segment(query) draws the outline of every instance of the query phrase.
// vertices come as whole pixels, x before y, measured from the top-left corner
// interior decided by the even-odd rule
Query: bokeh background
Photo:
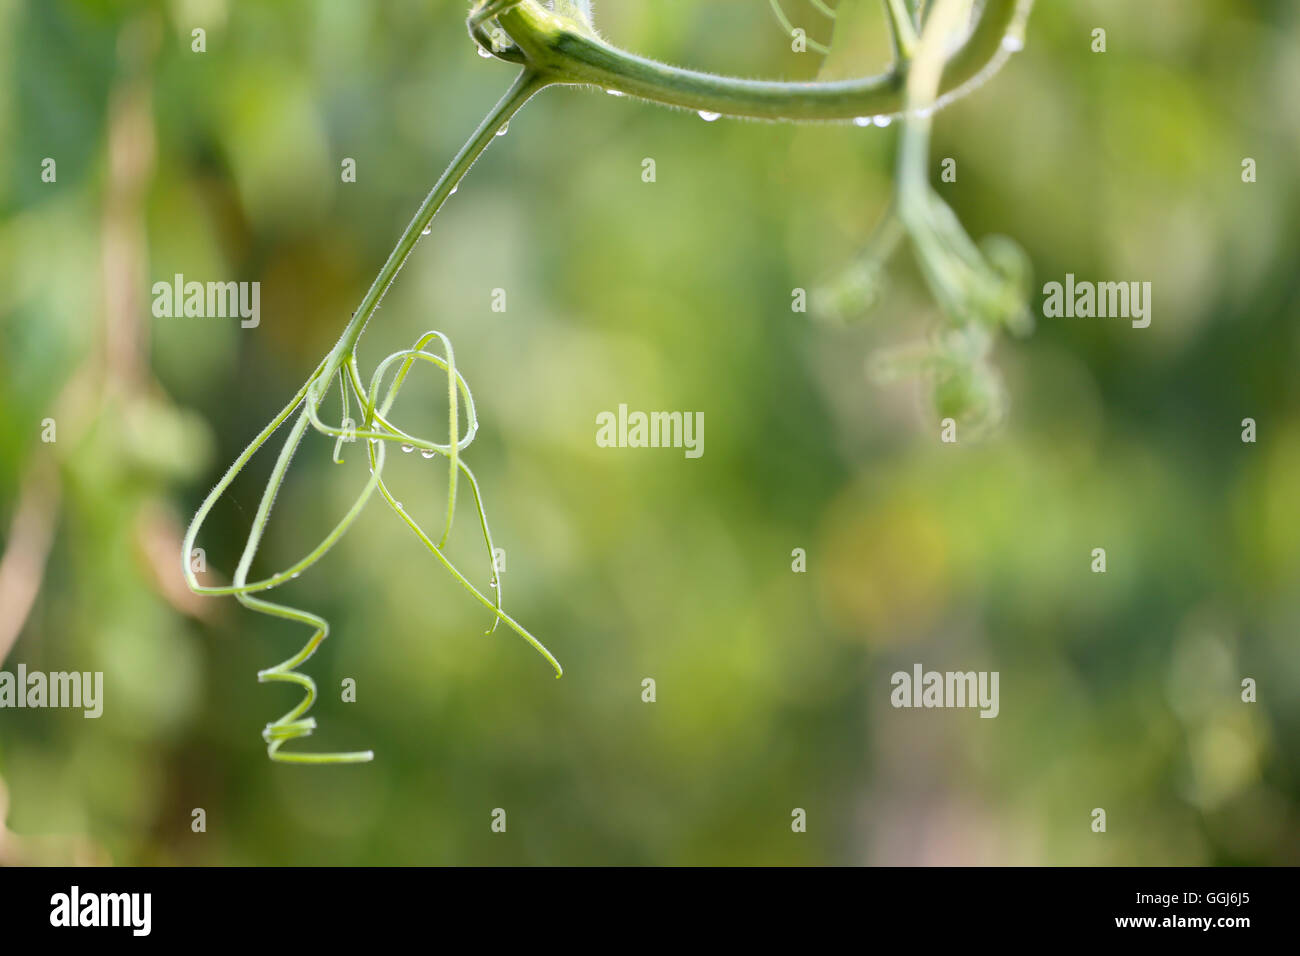
[[[1275,864],[1300,862],[1300,375],[1300,165],[1300,7],[1288,0],[1038,3],[1024,54],[935,122],[932,178],[972,233],[1015,236],[1033,259],[1037,284],[1065,276],[1153,282],[1153,322],[1040,318],[1033,334],[998,344],[1011,409],[1003,429],[981,442],[944,446],[911,385],[874,385],[864,371],[875,348],[924,336],[940,319],[906,247],[891,260],[886,295],[860,322],[841,324],[791,312],[791,289],[812,288],[852,263],[891,196],[897,130],[716,121],[580,89],[546,90],[492,146],[420,243],[361,343],[363,370],[432,327],[450,334],[482,422],[470,451],[506,563],[506,604],[566,665],[563,681],[506,628],[485,639],[486,615],[377,499],[336,550],[282,593],[333,622],[333,635],[305,669],[323,688],[309,749],[374,748],[372,765],[316,768],[271,764],[258,734],[298,693],[254,677],[301,646],[305,630],[188,593],[179,574],[180,534],[204,492],[306,378],[338,334],[425,192],[514,72],[478,56],[463,27],[466,2],[0,2],[0,13],[0,637],[13,644],[2,667],[105,672],[105,712],[0,710],[0,859],[7,863],[242,864],[713,864],[720,863]],[[807,78],[824,65],[792,51],[765,1],[606,2],[595,13],[609,39],[649,56],[741,75]],[[278,571],[321,538],[365,480],[361,449],[331,465],[332,443],[314,435],[298,453],[254,572]],[[936,670],[999,670],[1001,714],[891,709],[889,674],[918,662]],[[705,454],[595,447],[595,414],[618,407],[705,412]],[[149,286],[180,271],[189,279],[261,282],[261,323],[152,317]],[[274,454],[266,451],[223,499],[202,536],[212,582],[229,579]],[[827,76],[882,70],[888,46],[873,0],[846,0]],[[407,508],[436,526],[446,472],[416,455],[392,454],[388,474]],[[438,379],[418,374],[395,415],[426,435],[446,434]],[[485,571],[464,496],[451,551],[467,568]],[[805,0],[787,0],[791,20],[816,24]],[[938,183],[940,158],[958,159],[958,182]],[[1108,573],[1090,573],[1092,548],[1107,548]],[[1240,701],[1242,678],[1258,680],[1258,703]],[[1258,183],[1241,182],[1242,158],[1258,161]],[[192,28],[207,29],[207,53],[191,53]],[[1258,443],[1241,442],[1242,418],[1257,420]],[[1090,51],[1093,28],[1107,29],[1107,53]],[[807,810],[807,833],[791,832],[792,809]],[[41,182],[43,158],[57,160],[57,183]],[[490,310],[492,289],[507,289],[507,312]],[[489,829],[496,807],[507,809],[507,834]],[[357,182],[341,182],[342,159],[356,159]],[[1090,830],[1095,807],[1107,810],[1107,833]]]

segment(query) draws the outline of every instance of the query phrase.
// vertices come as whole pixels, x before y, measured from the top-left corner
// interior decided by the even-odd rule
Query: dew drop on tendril
[[[853,125],[860,127],[866,127],[871,125],[872,121],[871,117],[865,116],[860,116],[853,119]]]
[[[424,449],[421,453],[424,458],[429,459],[433,458],[437,453],[434,449]]]
[[[402,452],[406,453],[410,453],[414,451],[414,446],[410,444],[402,444],[401,447]]]
[[[887,116],[877,116],[872,119],[872,123],[876,126],[881,128],[889,126],[892,120]]]

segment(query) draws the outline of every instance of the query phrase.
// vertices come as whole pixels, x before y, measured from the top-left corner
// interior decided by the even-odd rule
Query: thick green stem
[[[717,75],[670,66],[623,51],[541,6],[536,0],[522,0],[499,14],[499,21],[531,66],[554,82],[593,85],[667,105],[734,116],[791,121],[831,121],[900,113],[906,108],[905,71],[896,67],[886,74],[850,80],[801,83],[755,80]],[[940,86],[940,96],[955,94],[995,63],[1007,32],[1033,0],[988,0],[980,19],[963,45],[947,58]]]

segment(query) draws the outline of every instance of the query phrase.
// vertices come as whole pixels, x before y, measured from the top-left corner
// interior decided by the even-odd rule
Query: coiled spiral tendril
[[[461,456],[478,431],[477,418],[470,388],[456,366],[451,342],[442,332],[432,331],[421,336],[411,348],[391,354],[378,364],[368,388],[363,391],[354,348],[337,374],[344,414],[338,427],[323,423],[318,412],[327,392],[324,361],[289,404],[249,445],[200,506],[185,538],[185,555],[190,555],[204,519],[250,458],[293,413],[299,412],[264,493],[231,586],[206,587],[199,584],[188,559],[184,566],[189,587],[201,594],[232,595],[250,610],[307,625],[314,631],[299,653],[258,673],[258,681],[294,683],[304,689],[304,699],[277,720],[267,724],[262,734],[272,760],[299,763],[352,763],[372,760],[373,751],[317,753],[286,752],[281,749],[286,742],[312,734],[316,726],[314,718],[304,716],[314,703],[317,691],[314,680],[297,669],[313,655],[330,631],[328,623],[317,614],[253,596],[291,580],[322,557],[350,527],[376,490],[454,578],[494,615],[486,633],[491,635],[502,620],[543,655],[561,677],[563,669],[547,649],[502,608],[502,585],[493,562],[493,544],[477,481]],[[346,514],[316,548],[286,570],[259,581],[247,582],[247,574],[290,460],[309,427],[335,440],[334,462],[343,463],[338,452],[344,442],[366,440],[370,466],[370,478]],[[449,463],[448,499],[443,533],[437,545],[393,496],[382,476],[388,442],[399,442],[405,450],[419,449],[428,457],[441,454]],[[445,445],[413,435],[389,421],[390,410],[416,361],[429,363],[447,372],[449,439]],[[478,514],[491,572],[492,599],[486,596],[443,553],[453,524],[459,477],[469,484]],[[361,408],[361,427],[350,425],[347,390],[350,385]],[[378,393],[388,370],[401,362],[381,401]],[[446,357],[425,348],[434,338],[441,342]],[[459,432],[460,405],[463,398],[467,430]]]

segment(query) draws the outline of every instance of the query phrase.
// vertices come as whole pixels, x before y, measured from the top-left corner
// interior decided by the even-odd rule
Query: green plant
[[[188,585],[199,594],[235,596],[246,608],[312,627],[312,637],[295,656],[259,674],[259,680],[297,683],[306,692],[302,701],[263,732],[271,759],[307,764],[370,761],[372,752],[310,753],[282,751],[285,742],[311,734],[316,722],[305,715],[315,700],[315,682],[298,670],[329,633],[327,621],[309,612],[254,597],[300,575],[339,541],[376,491],[456,580],[493,614],[491,632],[502,620],[563,674],[559,664],[539,641],[502,609],[501,580],[492,573],[492,599],[475,587],[444,552],[462,475],[472,491],[490,564],[493,545],[478,485],[462,456],[478,429],[472,396],[455,363],[451,342],[439,332],[427,332],[410,348],[387,356],[364,385],[355,350],[368,322],[422,234],[480,155],[532,95],[551,85],[589,85],[669,106],[695,110],[708,120],[722,115],[792,122],[835,121],[878,126],[902,117],[898,196],[866,252],[865,264],[875,271],[906,231],[916,246],[927,279],[955,329],[951,335],[885,362],[890,374],[917,373],[930,376],[945,405],[989,404],[986,361],[991,330],[999,325],[1023,327],[1026,269],[1022,255],[1005,240],[977,247],[928,184],[925,169],[932,112],[980,84],[1021,41],[1032,0],[986,0],[965,37],[958,37],[971,18],[973,0],[935,0],[925,5],[883,0],[897,56],[887,73],[854,80],[799,83],[752,80],[701,73],[644,59],[606,43],[596,32],[587,0],[482,0],[470,11],[468,30],[484,55],[522,66],[514,82],[465,143],[419,207],[338,340],[286,407],[257,435],[202,502],[184,537],[182,561]],[[343,441],[365,440],[371,476],[347,513],[311,552],[282,572],[252,583],[247,577],[292,457],[310,428],[336,440],[336,462]],[[189,559],[205,518],[253,455],[291,418],[292,424],[267,483],[230,586],[210,587],[199,584]],[[382,478],[387,443],[448,460],[449,488],[444,530],[437,545],[395,499]],[[439,443],[407,433],[388,418],[404,381],[417,360],[446,372],[450,413],[448,442]],[[337,381],[343,416],[338,427],[322,421],[320,408]],[[360,408],[357,427],[348,427],[349,389]],[[467,425],[461,435],[459,407],[463,399]],[[392,368],[395,376],[380,399],[380,388]],[[436,338],[446,355],[425,349]]]

